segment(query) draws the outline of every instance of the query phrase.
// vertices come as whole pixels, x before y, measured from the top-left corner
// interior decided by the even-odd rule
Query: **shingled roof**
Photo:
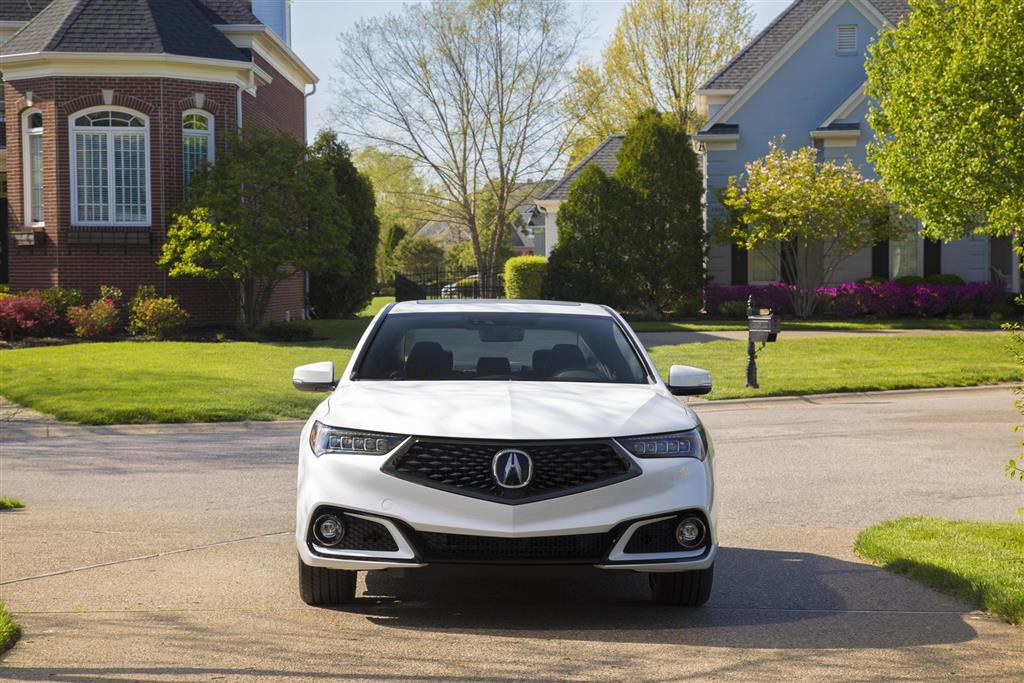
[[[703,89],[740,89],[808,22],[828,3],[842,0],[796,0],[763,30],[722,69],[703,85]],[[910,10],[906,0],[864,0],[875,7],[893,26]]]
[[[226,60],[249,61],[211,22],[207,0],[53,0],[11,38],[0,50],[5,55],[45,52],[69,52],[158,53]]]
[[[0,21],[28,21],[37,14],[49,4],[52,0],[0,0]]]
[[[571,169],[559,180],[538,198],[538,201],[547,200],[563,200],[567,198],[569,189],[582,170],[590,165],[595,164],[609,175],[615,172],[617,165],[617,156],[622,146],[624,135],[611,135],[604,140],[590,153]]]

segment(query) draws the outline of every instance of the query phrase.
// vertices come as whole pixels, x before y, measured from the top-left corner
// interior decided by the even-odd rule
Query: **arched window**
[[[29,109],[22,116],[22,128],[24,207],[25,222],[26,226],[42,225],[44,221],[43,210],[44,206],[43,201],[43,136],[44,130],[42,113],[38,110]]]
[[[195,172],[204,165],[212,163],[214,159],[214,128],[212,115],[202,110],[189,110],[183,113],[182,122],[182,162],[185,187],[187,188]]]
[[[102,107],[75,113],[71,118],[72,222],[77,225],[150,225],[149,151],[148,118],[135,112],[107,107]]]

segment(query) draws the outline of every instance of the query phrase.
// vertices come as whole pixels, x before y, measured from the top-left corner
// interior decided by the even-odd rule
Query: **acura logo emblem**
[[[533,462],[529,455],[523,451],[514,449],[507,449],[497,452],[492,461],[492,470],[495,481],[503,488],[516,489],[525,487],[530,483],[533,473]]]

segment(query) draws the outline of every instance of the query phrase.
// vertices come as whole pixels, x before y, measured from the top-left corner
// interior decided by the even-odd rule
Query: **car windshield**
[[[371,340],[353,379],[362,380],[493,380],[645,383],[647,379],[643,364],[621,329],[611,317],[561,314],[444,312],[387,315]]]

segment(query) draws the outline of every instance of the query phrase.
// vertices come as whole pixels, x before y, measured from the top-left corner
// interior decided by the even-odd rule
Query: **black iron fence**
[[[427,299],[491,299],[504,297],[504,287],[501,274],[498,275],[494,284],[483,282],[476,270],[465,270],[441,268],[435,270],[401,273],[395,273],[395,291],[396,301]]]

